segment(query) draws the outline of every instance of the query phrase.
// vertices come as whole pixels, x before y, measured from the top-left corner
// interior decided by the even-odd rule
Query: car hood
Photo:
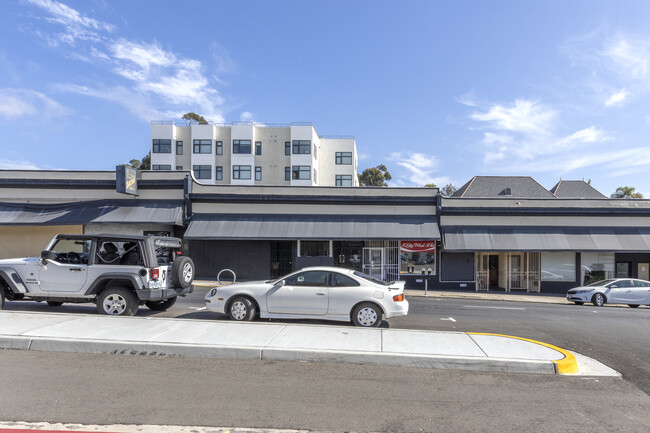
[[[33,257],[31,258],[20,258],[4,259],[0,260],[0,266],[9,266],[26,265],[30,263],[34,263],[38,261],[38,258]]]

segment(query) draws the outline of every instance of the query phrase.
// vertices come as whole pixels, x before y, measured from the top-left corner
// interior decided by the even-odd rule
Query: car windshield
[[[394,281],[388,282],[383,281],[371,276],[364,273],[354,271],[354,275],[356,276],[364,279],[376,284],[384,286],[388,286],[394,283]]]
[[[611,283],[615,281],[616,280],[610,279],[609,280],[605,280],[597,281],[588,285],[589,286],[603,286]]]

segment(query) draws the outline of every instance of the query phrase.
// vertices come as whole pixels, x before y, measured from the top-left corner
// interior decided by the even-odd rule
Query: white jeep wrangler
[[[177,298],[193,292],[194,264],[189,257],[180,255],[181,239],[159,236],[101,235],[60,235],[54,237],[39,257],[0,260],[0,310],[6,300],[16,301],[23,300],[45,301],[52,306],[59,306],[65,302],[78,303],[96,302],[98,312],[102,314],[130,316],[136,314],[139,306],[144,304],[152,310],[166,310],[174,304]]]

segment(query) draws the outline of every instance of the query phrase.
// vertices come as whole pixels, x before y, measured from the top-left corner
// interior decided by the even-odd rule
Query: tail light
[[[393,296],[393,300],[396,302],[404,301],[404,294],[403,293]]]
[[[154,268],[150,270],[150,278],[154,280],[160,279],[159,278],[159,269],[155,268]]]

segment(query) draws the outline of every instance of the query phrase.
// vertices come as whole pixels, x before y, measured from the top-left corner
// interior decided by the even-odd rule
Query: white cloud
[[[52,0],[27,0],[46,11],[48,21],[62,25],[65,29],[65,36],[43,34],[43,37],[72,44],[76,41],[83,41],[89,44],[78,44],[68,57],[92,63],[113,73],[125,82],[110,88],[72,83],[60,83],[54,86],[56,90],[81,94],[117,103],[128,108],[135,115],[148,120],[159,120],[161,115],[194,111],[215,122],[225,122],[222,115],[224,99],[205,74],[203,64],[198,60],[184,57],[169,49],[164,48],[156,42],[138,42],[122,38],[112,39],[102,35],[115,29],[113,25],[90,18],[63,4]],[[224,73],[236,67],[226,50],[214,44],[213,52],[220,56],[222,62],[217,70]],[[220,82],[212,77],[213,82]]]
[[[38,119],[48,119],[52,117],[64,116],[68,114],[69,110],[54,100],[37,91],[28,89],[0,88],[0,117],[15,119],[25,117],[29,117],[33,120]]]
[[[555,111],[534,101],[519,99],[508,106],[498,104],[490,107],[488,111],[483,113],[475,112],[470,116],[474,120],[490,123],[496,129],[529,134],[546,134],[552,126],[554,119],[556,115]]]
[[[53,0],[26,0],[31,4],[41,8],[49,15],[45,20],[49,22],[62,25],[65,29],[64,33],[55,34],[54,37],[49,37],[48,40],[52,45],[56,45],[60,42],[72,45],[78,40],[100,41],[102,38],[98,32],[112,32],[115,28],[113,25],[99,21],[84,15],[64,4]]]
[[[631,93],[622,88],[621,90],[611,95],[605,102],[605,106],[608,107],[615,106],[619,106],[623,104],[627,97],[627,96]]]
[[[19,161],[3,159],[0,159],[0,169],[5,170],[41,170],[45,168],[40,167],[33,163],[28,161]]]
[[[608,66],[618,73],[627,76],[637,79],[643,79],[647,78],[650,72],[649,66],[650,58],[650,41],[620,34],[613,38],[606,40],[602,50],[599,54],[604,58]]]
[[[252,121],[253,119],[253,113],[246,111],[242,113],[241,112],[240,119],[242,121]]]
[[[437,157],[433,156],[429,156],[421,153],[410,153],[396,152],[389,155],[389,161],[393,162],[403,169],[398,175],[393,175],[394,180],[393,182],[394,186],[422,186],[433,183],[440,186],[450,182],[448,177],[435,176],[434,173],[439,170],[440,163]],[[405,170],[405,174],[400,174],[404,172]]]

